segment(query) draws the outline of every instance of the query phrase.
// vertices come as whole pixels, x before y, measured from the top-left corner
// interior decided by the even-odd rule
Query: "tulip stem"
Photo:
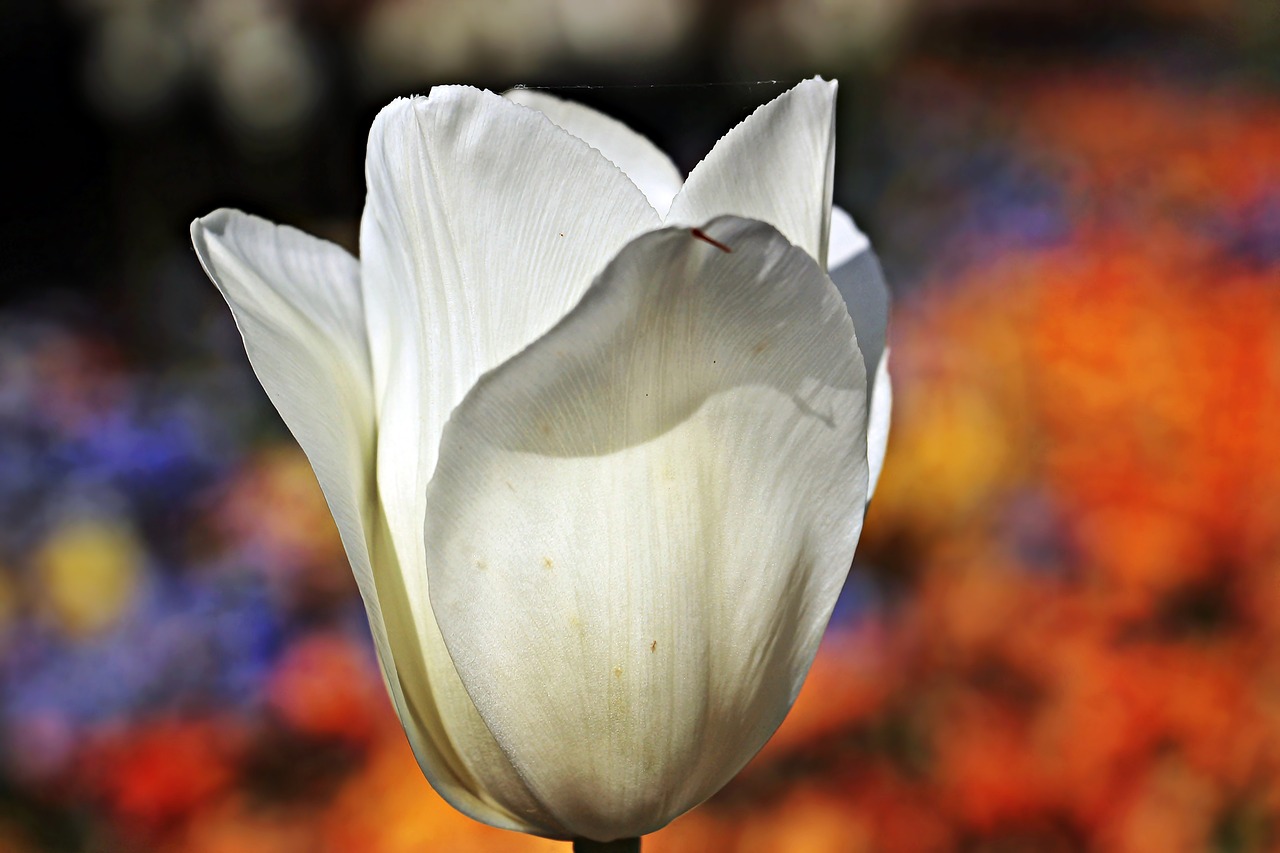
[[[574,839],[573,844],[573,853],[640,853],[640,837],[627,839],[623,839],[607,842],[601,842],[584,839]]]

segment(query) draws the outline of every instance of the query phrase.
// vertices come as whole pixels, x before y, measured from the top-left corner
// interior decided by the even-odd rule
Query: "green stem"
[[[577,839],[573,841],[573,853],[640,853],[640,837],[627,839],[620,839],[608,842],[601,842],[584,839]]]

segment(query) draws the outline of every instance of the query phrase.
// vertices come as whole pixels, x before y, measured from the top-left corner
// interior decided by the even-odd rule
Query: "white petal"
[[[827,259],[827,269],[832,270],[836,269],[852,260],[857,256],[870,249],[870,241],[857,227],[852,218],[843,208],[833,205],[832,210]]]
[[[553,125],[548,119],[491,93],[463,87],[435,87],[429,97],[396,101],[380,113],[371,131],[367,161],[368,198],[361,230],[361,250],[379,429],[378,483],[398,552],[410,574],[421,562],[403,540],[420,538],[423,492],[434,466],[440,430],[452,410],[483,372],[505,361],[556,323],[578,300],[605,263],[632,237],[657,225],[657,217],[636,187],[598,152]]]
[[[251,363],[266,392],[310,460],[333,513],[365,597],[380,653],[385,656],[386,641],[369,568],[367,533],[372,515],[368,492],[375,434],[369,360],[361,305],[359,263],[339,247],[292,229],[235,211],[221,210],[191,223],[192,241],[204,268],[231,307]]]
[[[722,138],[704,160],[694,168],[672,205],[666,223],[692,226],[726,213],[768,222],[825,267],[830,223],[834,158],[834,112],[837,83],[816,78],[804,82],[761,107]]]
[[[875,491],[883,466],[886,453],[891,420],[892,400],[892,392],[891,381],[888,369],[890,350],[886,347],[879,362],[871,395],[868,430],[868,447],[869,481],[867,498],[869,502]]]
[[[885,348],[890,306],[890,296],[878,258],[869,248],[838,265],[833,264],[830,269],[830,276],[845,302],[848,311],[854,322],[859,344],[867,370],[868,386],[872,387]]]
[[[391,696],[425,774],[440,793],[463,812],[490,823],[515,829],[544,828],[541,824],[512,816],[501,807],[481,800],[442,727],[429,682],[418,672],[420,659],[395,640],[402,604],[387,585],[398,581],[394,555],[385,544],[384,523],[371,487],[375,436],[373,398],[359,268],[356,260],[338,246],[236,211],[221,210],[192,223],[192,240],[203,266],[231,307],[252,365],[267,394],[309,458],[330,506],[363,599],[378,656]],[[472,717],[477,719],[474,707],[463,695]],[[451,664],[446,673],[456,682]],[[502,757],[494,744],[490,752]]]
[[[695,231],[672,228],[644,235],[625,247],[562,324],[482,380],[453,413],[444,435],[438,468],[428,490],[426,531],[432,602],[449,650],[479,711],[537,798],[575,835],[604,840],[652,831],[715,792],[755,753],[782,720],[802,682],[849,567],[861,526],[867,486],[865,373],[849,316],[822,268],[767,224],[726,217]]]
[[[377,484],[399,568],[396,600],[405,607],[390,637],[396,657],[422,655],[414,679],[429,678],[429,695],[421,697],[421,707],[448,706],[440,719],[450,741],[458,744],[458,762],[494,800],[547,834],[562,834],[531,798],[469,705],[441,640],[429,605],[422,534],[426,486],[434,469],[441,429],[450,412],[483,372],[503,362],[546,331],[576,303],[596,273],[633,236],[658,225],[658,217],[632,182],[601,154],[539,114],[487,92],[461,87],[436,87],[429,97],[396,101],[380,113],[372,128],[366,165],[368,197],[361,230],[362,275],[378,417]]]
[[[669,158],[649,140],[618,121],[591,108],[531,89],[513,89],[503,94],[511,101],[542,112],[554,123],[598,150],[628,176],[644,194],[659,216],[665,216],[683,183],[683,176]]]
[[[890,304],[890,296],[880,264],[867,239],[856,227],[847,213],[836,206],[833,210],[829,257],[830,275],[840,293],[853,320],[859,345],[867,370],[867,379],[871,392],[870,419],[868,434],[868,456],[870,467],[868,501],[877,485],[887,446],[892,396],[886,341]]]

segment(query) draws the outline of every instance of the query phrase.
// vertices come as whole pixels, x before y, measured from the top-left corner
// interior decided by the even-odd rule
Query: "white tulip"
[[[529,90],[499,95],[454,85],[388,105],[371,128],[359,261],[335,245],[236,211],[220,210],[192,224],[195,250],[235,315],[250,360],[267,393],[315,467],[354,570],[391,698],[426,778],[457,809],[491,825],[552,837],[608,841],[652,832],[715,793],[756,753],[782,721],[801,686],[848,571],[888,429],[883,310],[868,322],[875,349],[864,354],[826,261],[875,261],[850,219],[831,207],[836,83],[813,78],[765,105],[726,135],[685,180],[652,144],[609,117]],[[865,274],[849,286],[870,293],[883,285]]]

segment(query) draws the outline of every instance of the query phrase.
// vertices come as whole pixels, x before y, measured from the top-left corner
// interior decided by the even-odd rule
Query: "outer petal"
[[[868,447],[869,481],[867,500],[869,502],[875,491],[883,466],[886,453],[891,420],[892,400],[892,388],[888,369],[890,350],[886,347],[880,360],[871,395],[868,430]]]
[[[394,657],[389,633],[396,632],[398,602],[388,594],[387,584],[396,580],[395,554],[387,547],[384,524],[373,490],[372,474],[375,438],[373,394],[358,262],[338,246],[236,211],[221,210],[192,223],[192,240],[203,266],[230,305],[253,367],[267,394],[309,458],[329,504],[362,596],[379,659],[393,702],[428,778],[442,795],[462,811],[493,824],[516,829],[541,828],[539,824],[513,817],[502,807],[483,801],[443,731],[434,705],[421,712],[411,707],[417,683],[401,677],[408,659]],[[475,708],[462,696],[474,717]]]
[[[867,239],[856,227],[847,213],[838,207],[833,209],[829,255],[830,276],[844,299],[855,326],[858,341],[867,370],[867,378],[871,392],[870,419],[868,434],[868,457],[871,471],[868,501],[875,491],[887,446],[892,396],[886,341],[890,302],[888,289],[879,263]]]
[[[618,121],[591,108],[531,89],[513,89],[503,94],[511,101],[542,112],[554,123],[599,151],[627,175],[645,195],[651,205],[660,216],[665,216],[683,183],[683,176],[669,158],[649,140]]]
[[[378,421],[377,484],[399,568],[385,601],[398,607],[389,639],[409,695],[410,714],[425,731],[440,730],[439,740],[456,745],[457,774],[507,811],[543,834],[564,834],[527,790],[472,707],[443,644],[429,604],[422,533],[426,486],[435,466],[439,435],[448,415],[482,373],[509,358],[556,323],[579,299],[593,277],[632,236],[658,225],[657,216],[633,183],[601,154],[539,114],[487,92],[459,87],[436,87],[429,97],[397,101],[380,113],[371,132],[367,162],[368,197],[361,233],[362,268]]]
[[[690,174],[672,205],[666,223],[694,225],[725,213],[769,222],[825,267],[830,222],[834,158],[834,116],[836,83],[818,78],[807,80],[757,110],[722,138]]]
[[[857,227],[849,213],[842,208],[832,205],[831,220],[827,258],[827,266],[829,270],[837,269],[870,249],[870,241]]]
[[[363,321],[358,262],[338,246],[233,210],[221,210],[191,223],[192,241],[204,268],[230,306],[251,363],[266,392],[310,460],[334,516],[363,595],[382,665],[389,668],[386,634],[369,564],[369,537],[375,508],[370,490],[375,434],[369,360]]]
[[[429,492],[426,533],[432,602],[449,650],[479,711],[536,796],[573,834],[602,840],[650,832],[715,792],[757,751],[784,717],[806,673],[850,564],[860,529],[867,485],[865,373],[849,316],[824,270],[767,224],[725,217],[697,232],[672,228],[644,235],[625,248],[566,319],[532,346],[481,380],[450,418]]]

